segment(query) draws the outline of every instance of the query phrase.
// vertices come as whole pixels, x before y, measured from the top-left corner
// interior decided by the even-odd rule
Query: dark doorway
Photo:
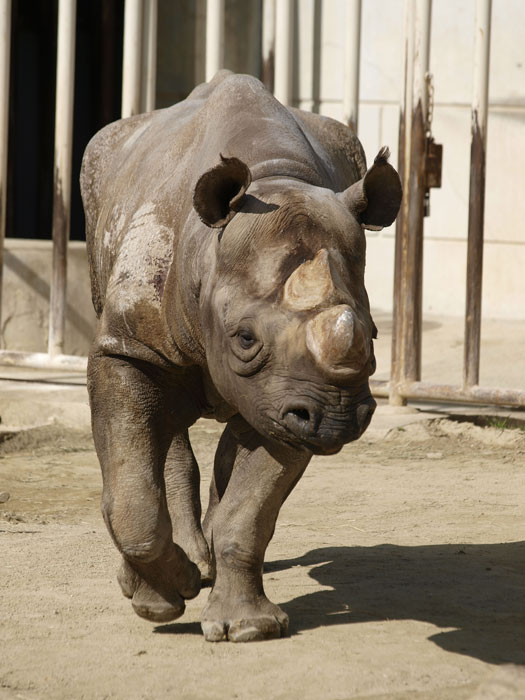
[[[7,237],[51,239],[54,144],[54,123],[58,0],[12,0],[12,34],[7,212]],[[83,151],[89,140],[101,127],[120,117],[122,48],[124,0],[77,0],[77,11],[72,183],[71,239],[84,240],[84,222],[78,180]]]

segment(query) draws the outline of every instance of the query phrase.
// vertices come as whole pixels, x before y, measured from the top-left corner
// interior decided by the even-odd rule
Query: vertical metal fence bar
[[[0,124],[0,322],[1,320],[3,272],[3,257],[6,221],[7,166],[8,146],[9,93],[11,18],[11,0],[1,0],[0,5]]]
[[[142,0],[125,0],[123,52],[122,93],[121,113],[122,119],[140,113],[142,38],[142,28],[143,4]]]
[[[360,66],[361,13],[362,0],[346,0],[346,18],[344,78],[343,113],[343,120],[357,135],[358,123],[358,113]]]
[[[51,355],[62,354],[64,350],[67,269],[67,248],[69,236],[70,216],[74,83],[75,57],[76,0],[59,0],[57,52],[55,124],[54,167],[53,232],[53,263],[50,300],[48,351]]]
[[[262,81],[269,91],[273,92],[274,88],[275,60],[275,22],[276,0],[263,0],[262,38]]]
[[[406,267],[406,222],[408,215],[409,165],[410,161],[411,135],[411,113],[413,78],[414,30],[413,26],[415,13],[414,0],[405,0],[404,5],[403,67],[404,77],[400,102],[398,155],[398,168],[403,187],[403,197],[398,217],[396,222],[395,245],[394,274],[392,346],[391,357],[391,375],[389,399],[390,403],[396,405],[401,405],[405,403],[404,398],[398,393],[402,378],[402,367],[401,356],[404,349],[402,345],[404,318],[404,307]]]
[[[483,250],[484,226],[485,176],[488,105],[491,16],[491,0],[477,0],[476,5],[472,112],[471,119],[471,149],[467,262],[466,312],[465,323],[464,366],[463,378],[465,388],[479,384],[481,319]]]
[[[157,29],[158,7],[158,0],[144,0],[144,23],[143,40],[142,73],[141,111],[145,112],[149,112],[155,109],[156,85],[157,53]]]
[[[275,71],[274,94],[277,99],[283,104],[287,106],[291,106],[293,97],[292,92],[293,84],[292,77],[293,63],[292,59],[293,53],[293,0],[278,0],[276,7],[275,50]]]
[[[391,393],[390,400],[393,404],[405,403],[400,389],[404,383],[418,381],[421,376],[422,277],[423,249],[423,211],[426,151],[425,144],[425,125],[428,108],[426,80],[429,65],[431,0],[407,0],[405,8],[405,86],[401,115],[399,151],[401,155],[404,191],[402,210],[396,229],[396,266],[394,296],[394,320]]]
[[[407,273],[405,302],[404,348],[403,368],[404,378],[408,381],[418,381],[421,377],[421,342],[422,308],[423,240],[423,209],[425,186],[426,146],[426,121],[428,110],[426,75],[429,69],[431,0],[416,0],[415,4],[412,109],[411,127],[412,131],[410,159],[407,229]]]
[[[217,71],[223,67],[224,55],[224,0],[207,0],[206,15],[206,81],[211,80]]]

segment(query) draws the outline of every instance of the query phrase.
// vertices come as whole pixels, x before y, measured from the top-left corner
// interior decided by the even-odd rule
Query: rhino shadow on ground
[[[525,542],[496,544],[464,545],[400,546],[385,544],[372,547],[328,547],[312,550],[295,559],[271,562],[264,568],[268,574],[297,566],[312,567],[308,574],[323,586],[330,586],[334,590],[309,593],[279,605],[290,617],[290,634],[325,626],[384,620],[417,620],[452,629],[434,634],[429,638],[444,650],[474,657],[488,663],[499,664],[506,663],[525,664]]]

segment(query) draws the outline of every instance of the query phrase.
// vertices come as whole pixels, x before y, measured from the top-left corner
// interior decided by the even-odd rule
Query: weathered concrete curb
[[[90,428],[90,416],[87,391],[85,385],[80,386],[37,382],[4,381],[0,380],[0,420],[3,432],[57,423],[66,427],[77,428]]]

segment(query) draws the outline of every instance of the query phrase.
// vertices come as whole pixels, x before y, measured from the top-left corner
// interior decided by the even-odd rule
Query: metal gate
[[[389,397],[392,404],[403,404],[409,399],[424,399],[518,406],[525,406],[525,390],[479,387],[479,372],[486,144],[491,15],[491,0],[476,0],[474,35],[472,118],[465,330],[463,386],[421,382],[422,281],[423,223],[430,187],[434,185],[431,171],[439,152],[430,134],[431,116],[429,61],[431,18],[431,0],[405,0],[405,75],[401,104],[399,136],[399,167],[404,189],[404,199],[396,227],[393,329],[391,377],[389,382],[371,381],[375,395]],[[64,345],[67,251],[71,189],[71,155],[73,108],[76,0],[59,0],[58,28],[53,225],[53,268],[51,284],[48,353],[29,353],[0,350],[0,364],[48,368],[86,369],[86,358],[64,355]],[[126,0],[125,7],[122,83],[122,117],[153,109],[155,105],[157,23],[157,0]],[[294,0],[262,0],[262,79],[284,105],[292,104]],[[11,0],[0,0],[0,307],[5,228]],[[361,0],[346,0],[345,11],[344,119],[352,128],[357,129],[360,66]],[[223,65],[225,0],[206,0],[206,80]]]
[[[485,181],[492,0],[476,0],[474,39],[469,206],[467,256],[463,380],[462,386],[421,382],[423,227],[426,202],[431,184],[428,177],[432,164],[431,105],[429,99],[429,62],[431,27],[431,0],[405,0],[405,78],[399,132],[399,170],[403,182],[404,196],[396,227],[392,360],[390,382],[372,382],[376,394],[389,397],[391,403],[399,405],[410,399],[465,402],[511,406],[525,406],[525,390],[479,387],[482,276],[484,227]]]

